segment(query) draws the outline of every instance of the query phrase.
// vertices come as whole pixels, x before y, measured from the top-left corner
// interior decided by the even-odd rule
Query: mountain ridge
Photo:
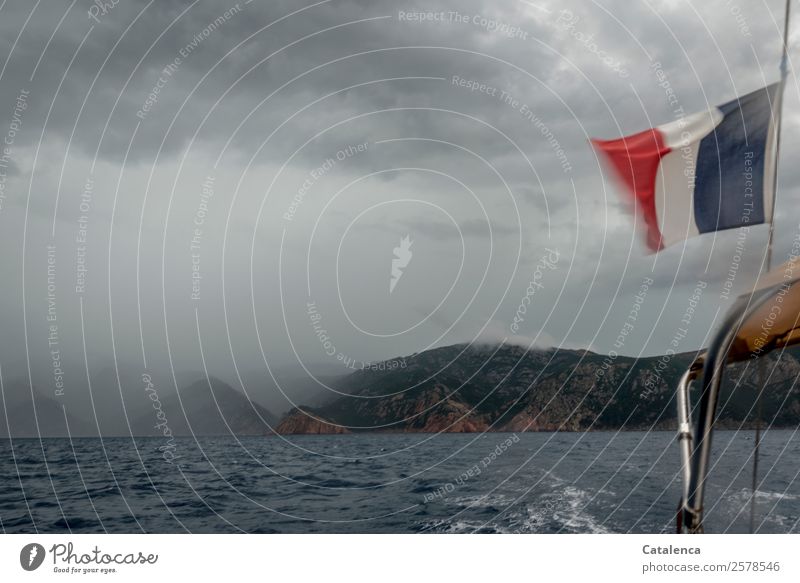
[[[286,429],[284,422],[293,417],[293,434],[301,426],[297,418],[306,409],[320,424],[344,428],[353,432],[371,431],[386,432],[564,431],[673,429],[675,425],[674,391],[680,377],[696,353],[685,353],[640,358],[600,354],[587,350],[540,349],[532,350],[510,344],[488,345],[458,344],[434,349],[403,358],[404,368],[373,367],[355,372],[339,381],[334,388],[346,394],[323,406],[312,408],[301,407],[291,412],[278,427],[279,434]],[[800,397],[792,381],[800,376],[800,364],[794,354],[787,351],[780,360],[769,356],[773,380],[764,399],[765,425],[772,417],[776,426],[795,426],[800,418]],[[729,366],[728,380],[740,378],[734,389],[728,385],[720,400],[719,426],[746,427],[755,424],[753,412],[756,393],[755,366]]]

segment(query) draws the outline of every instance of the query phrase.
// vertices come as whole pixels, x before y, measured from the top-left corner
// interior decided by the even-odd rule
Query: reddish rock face
[[[307,413],[299,409],[295,409],[283,419],[276,429],[277,433],[285,435],[296,434],[342,434],[351,433],[346,428],[323,421],[316,415]]]
[[[508,423],[501,428],[500,431],[517,433],[530,432],[547,432],[563,430],[572,430],[564,427],[563,423],[553,422],[542,422],[542,416],[539,412],[529,411],[523,411],[518,414]]]
[[[409,426],[405,428],[405,432],[439,433],[437,432],[460,433],[482,432],[488,430],[489,425],[484,416],[474,413],[465,403],[445,398],[443,393],[434,394],[435,400],[429,400],[423,401],[423,406],[417,405],[417,409],[421,411],[429,410],[417,419],[412,421]]]

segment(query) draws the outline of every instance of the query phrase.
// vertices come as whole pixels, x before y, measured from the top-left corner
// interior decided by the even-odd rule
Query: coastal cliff
[[[285,435],[298,434],[342,434],[351,433],[348,429],[326,422],[318,417],[314,413],[305,411],[299,408],[295,408],[284,417],[276,429],[276,433]]]
[[[344,395],[314,410],[313,417],[326,420],[325,424],[295,410],[286,416],[278,428],[278,433],[344,433],[342,426],[354,431],[401,432],[565,431],[674,429],[675,417],[674,392],[678,379],[695,354],[638,358],[604,355],[584,350],[530,350],[514,345],[472,346],[464,344],[438,348],[389,362],[403,361],[403,366],[373,366],[341,378],[335,389]],[[800,362],[788,351],[779,358],[768,358],[771,381],[764,400],[764,419],[772,420],[773,426],[796,426],[800,417],[800,394],[793,384],[800,374]],[[730,366],[727,376],[730,381],[722,397],[718,423],[722,427],[749,427],[755,424],[756,366]]]

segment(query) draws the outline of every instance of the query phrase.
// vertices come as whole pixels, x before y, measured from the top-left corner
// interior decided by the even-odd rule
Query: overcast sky
[[[13,372],[27,361],[47,379],[56,347],[69,382],[81,382],[83,364],[118,360],[143,370],[166,363],[232,378],[234,369],[266,372],[268,367],[374,361],[459,342],[504,339],[517,343],[653,355],[668,349],[699,280],[705,285],[680,352],[699,348],[736,293],[751,285],[764,257],[766,227],[752,228],[739,259],[736,230],[697,238],[647,256],[642,236],[587,139],[616,137],[675,119],[676,103],[690,114],[777,80],[784,2],[601,1],[409,2],[362,1],[144,2],[121,0],[117,5],[11,0],[0,3],[0,136],[6,139],[0,215],[0,365]],[[798,145],[800,86],[792,74],[786,87],[774,262],[783,262],[799,229],[800,168],[791,161]],[[617,338],[637,300],[642,306],[621,347]],[[732,265],[737,270],[731,298],[722,293]]]

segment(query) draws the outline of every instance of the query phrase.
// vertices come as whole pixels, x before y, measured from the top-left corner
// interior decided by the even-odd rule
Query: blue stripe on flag
[[[701,140],[698,150],[694,195],[694,213],[699,232],[703,233],[765,222],[763,182],[766,147],[772,109],[778,84],[773,84],[718,107],[724,116],[722,120],[712,132]]]

